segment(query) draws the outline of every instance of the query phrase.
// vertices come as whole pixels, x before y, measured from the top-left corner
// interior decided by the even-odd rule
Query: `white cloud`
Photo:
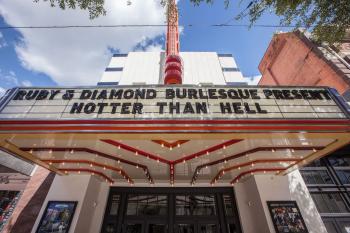
[[[94,28],[68,29],[18,29],[23,36],[21,43],[17,44],[16,49],[17,54],[23,66],[28,69],[33,71],[45,73],[60,85],[81,85],[88,84],[93,85],[98,82],[111,56],[109,48],[117,49],[123,52],[128,52],[137,44],[141,42],[146,38],[152,38],[161,35],[165,32],[165,27],[149,27],[145,28],[110,28],[98,29]],[[32,1],[14,0],[0,0],[0,13],[8,24],[14,26],[63,25],[104,25],[127,24],[163,24],[165,20],[164,9],[160,5],[158,0],[133,0],[131,5],[127,5],[126,1],[106,0],[105,4],[108,16],[104,16],[92,21],[88,20],[88,13],[80,10],[72,10],[68,9],[63,11],[58,8],[50,8],[49,2],[41,1],[37,4]]]
[[[2,33],[0,31],[0,48],[2,48],[8,46],[7,42],[6,42],[4,37]]]
[[[13,71],[9,71],[8,73],[3,72],[0,68],[0,84],[6,86],[19,86],[19,84],[20,84],[16,75]]]
[[[0,87],[0,98],[5,94],[6,90],[4,88]]]
[[[33,86],[31,82],[28,80],[24,80],[21,82],[22,86],[28,87]]]
[[[258,85],[258,83],[260,80],[262,76],[260,75],[254,75],[256,76],[244,77],[246,80],[249,86],[250,85]]]
[[[158,52],[162,51],[162,45],[151,45],[147,47],[146,47],[145,51],[148,52]]]

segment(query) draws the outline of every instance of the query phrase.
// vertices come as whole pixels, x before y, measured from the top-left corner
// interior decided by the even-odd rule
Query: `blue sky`
[[[0,91],[16,86],[43,86],[87,84],[94,85],[99,79],[110,58],[112,51],[128,52],[137,50],[156,51],[164,48],[164,28],[118,29],[108,28],[106,29],[38,29],[0,30]],[[187,1],[179,0],[180,25],[194,25],[184,27],[180,38],[182,51],[215,51],[219,53],[232,53],[240,69],[245,77],[259,75],[258,65],[274,33],[281,29],[277,28],[253,27],[249,29],[245,27],[212,27],[209,25],[229,22],[233,24],[248,24],[248,19],[237,21],[232,19],[245,7],[242,3],[241,9],[234,0],[228,9],[224,8],[222,1],[216,1],[213,5],[203,4],[195,7]],[[80,25],[103,24],[161,24],[165,22],[164,11],[155,0],[133,0],[131,6],[122,1],[106,0],[107,15],[96,20],[90,21],[86,12],[69,10],[63,11],[59,9],[49,7],[47,2],[34,3],[30,1],[24,3],[20,0],[0,0],[0,25],[20,26],[47,25]],[[275,15],[265,15],[256,23],[277,25],[280,21]]]

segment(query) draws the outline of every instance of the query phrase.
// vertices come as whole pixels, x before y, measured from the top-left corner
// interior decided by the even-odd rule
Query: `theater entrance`
[[[197,233],[241,233],[240,226],[232,188],[130,188],[111,188],[102,228],[102,233]]]

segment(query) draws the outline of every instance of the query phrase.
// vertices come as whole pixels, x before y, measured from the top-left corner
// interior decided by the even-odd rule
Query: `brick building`
[[[304,34],[299,31],[275,34],[259,66],[262,76],[259,85],[329,86],[335,88],[349,103],[350,99],[350,31],[342,42],[335,46],[328,46],[324,44],[318,44],[312,41],[309,36]],[[315,161],[300,169],[300,172],[315,204],[329,233],[350,233],[350,144],[342,149],[332,152],[327,156]]]
[[[308,86],[327,86],[335,88],[345,99],[350,100],[350,31],[339,46],[328,46],[324,44],[318,44],[312,41],[308,35],[298,31],[286,33],[279,33],[274,36],[258,68],[263,75],[258,85],[285,85]]]

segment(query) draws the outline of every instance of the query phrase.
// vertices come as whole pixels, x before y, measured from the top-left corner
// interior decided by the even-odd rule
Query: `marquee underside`
[[[57,121],[3,121],[0,125],[0,149],[17,156],[41,165],[61,175],[92,174],[113,185],[142,185],[149,184],[182,186],[183,185],[229,185],[240,181],[254,174],[272,174],[283,175],[297,168],[305,165],[338,149],[350,143],[350,127],[349,120],[272,121],[249,121],[244,123],[239,121],[207,122],[176,121],[160,123],[155,121],[124,122],[98,121],[72,121],[63,122]]]

